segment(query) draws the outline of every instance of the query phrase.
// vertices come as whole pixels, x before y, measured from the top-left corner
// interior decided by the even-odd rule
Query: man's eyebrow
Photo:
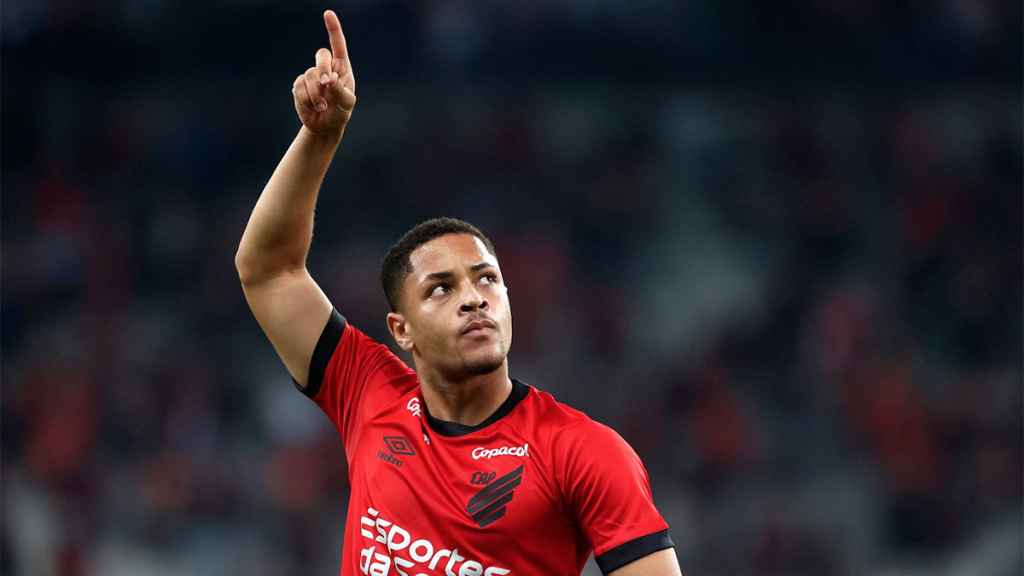
[[[425,281],[434,280],[440,280],[449,279],[454,276],[453,272],[449,271],[441,271],[439,272],[434,272],[427,274],[424,278]]]
[[[440,271],[426,274],[423,278],[423,281],[442,280],[450,279],[454,277],[454,273],[451,271]],[[492,269],[496,267],[488,262],[481,262],[470,267],[471,273],[490,268]]]

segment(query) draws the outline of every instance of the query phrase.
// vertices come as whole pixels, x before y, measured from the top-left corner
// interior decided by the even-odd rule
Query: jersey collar
[[[496,411],[483,421],[476,425],[466,425],[437,419],[431,416],[424,402],[424,413],[429,427],[439,435],[452,437],[465,435],[487,427],[511,412],[519,402],[525,398],[529,391],[529,386],[513,378],[512,383],[512,389],[509,395]]]

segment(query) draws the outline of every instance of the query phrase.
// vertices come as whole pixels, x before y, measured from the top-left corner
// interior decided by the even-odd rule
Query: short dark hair
[[[405,279],[412,270],[412,266],[408,256],[420,246],[438,237],[450,234],[470,234],[480,239],[492,255],[497,256],[492,241],[474,225],[459,219],[448,217],[438,217],[421,222],[407,232],[388,250],[382,262],[380,278],[386,299],[392,311],[397,311],[401,288]]]

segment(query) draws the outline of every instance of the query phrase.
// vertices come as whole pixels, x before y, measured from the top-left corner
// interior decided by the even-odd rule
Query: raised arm
[[[311,355],[331,312],[332,304],[307,271],[306,261],[312,237],[315,205],[321,184],[350,118],[356,101],[355,82],[339,20],[333,11],[323,13],[331,49],[322,48],[316,52],[315,65],[296,78],[292,87],[295,109],[302,123],[298,134],[276,168],[257,201],[241,239],[235,262],[246,299],[256,319],[293,377],[302,385],[306,385]]]

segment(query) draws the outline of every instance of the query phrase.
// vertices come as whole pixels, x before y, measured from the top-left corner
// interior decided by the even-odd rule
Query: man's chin
[[[480,360],[465,363],[465,368],[468,373],[475,376],[489,374],[495,371],[501,367],[505,359],[482,359]]]
[[[466,372],[471,375],[480,375],[489,374],[500,368],[503,364],[505,360],[504,354],[494,353],[492,354],[482,354],[476,357],[464,358],[463,367]]]

